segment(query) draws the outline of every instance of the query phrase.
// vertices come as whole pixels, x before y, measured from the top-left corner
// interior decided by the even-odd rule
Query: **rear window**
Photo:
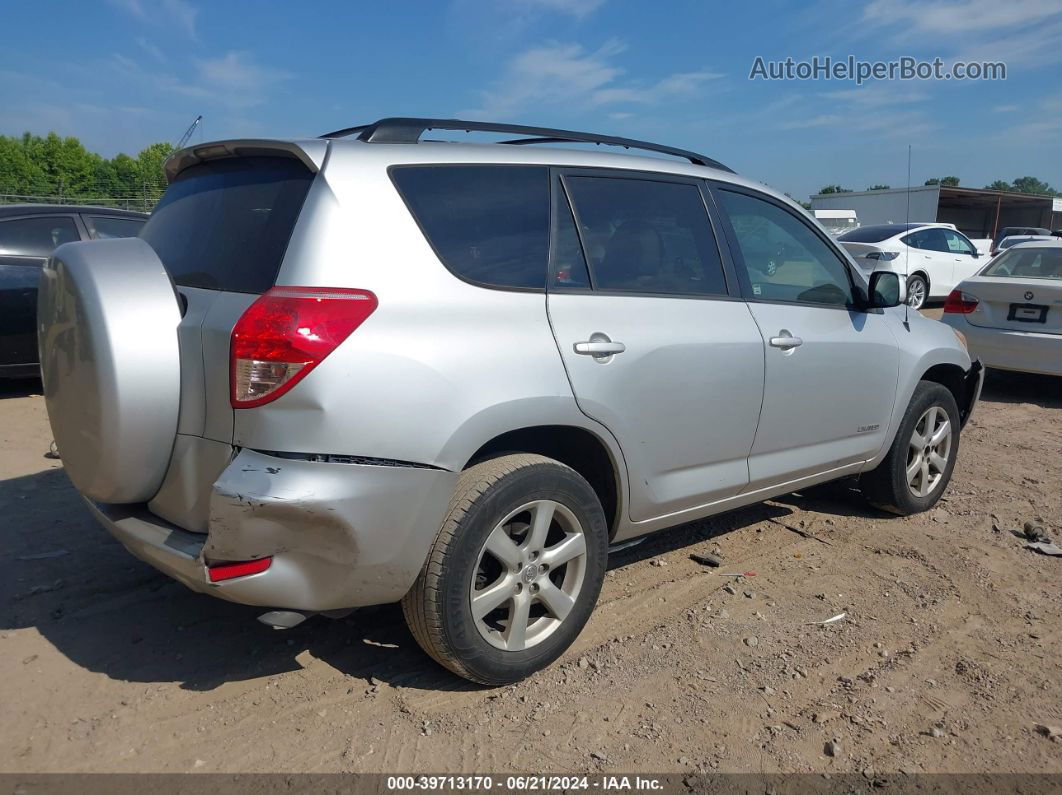
[[[45,216],[13,219],[0,221],[0,254],[18,256],[48,257],[57,246],[67,242],[78,241],[80,238],[73,219],[67,216]]]
[[[1011,278],[1037,278],[1062,280],[1062,247],[1045,247],[1025,247],[1012,249],[1001,255],[983,272],[984,276]]]
[[[836,239],[842,242],[877,243],[894,236],[903,231],[904,227],[896,225],[872,225],[851,230],[841,235]]]
[[[90,216],[93,232],[93,238],[98,239],[106,239],[130,237],[136,237],[146,221],[139,219],[122,218],[111,216]]]
[[[251,157],[216,160],[192,166],[181,173],[169,187],[139,236],[152,246],[177,285],[243,293],[263,293],[274,284],[295,223],[314,175],[297,159],[281,157]]]
[[[392,168],[391,176],[405,202],[440,259],[452,273],[465,280],[491,287],[545,289],[549,240],[549,194],[548,171],[545,167],[458,165],[448,166],[405,166]]]

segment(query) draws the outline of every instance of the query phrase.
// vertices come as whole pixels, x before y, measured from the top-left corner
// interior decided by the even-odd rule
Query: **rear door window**
[[[273,286],[295,224],[314,176],[298,159],[282,157],[246,157],[210,161],[192,166],[181,172],[168,189],[139,235],[153,248],[177,285],[243,293],[262,293]]]
[[[0,221],[0,255],[46,258],[61,244],[81,240],[73,218],[68,216],[38,216],[34,217],[9,219]]]
[[[447,165],[443,166],[402,166],[391,169],[392,179],[428,241],[444,265],[459,278],[484,286],[541,290],[545,288],[549,242],[549,173],[546,167],[490,165]]]
[[[727,289],[718,248],[700,189],[691,183],[620,177],[576,176],[564,177],[580,225],[594,289],[665,295],[726,295]]]
[[[907,245],[918,249],[931,251],[946,252],[950,251],[947,239],[942,228],[934,227],[929,228],[920,229],[901,239]]]

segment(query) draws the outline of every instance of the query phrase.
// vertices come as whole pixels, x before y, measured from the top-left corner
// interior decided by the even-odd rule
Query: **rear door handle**
[[[583,341],[574,344],[574,349],[577,354],[596,356],[609,356],[624,352],[626,349],[624,344],[620,342],[606,341]]]
[[[789,350],[798,347],[804,343],[801,338],[793,336],[788,332],[783,329],[779,336],[771,337],[768,343],[772,346],[784,350]]]

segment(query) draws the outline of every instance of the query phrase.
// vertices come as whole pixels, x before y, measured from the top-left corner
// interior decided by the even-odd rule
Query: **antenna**
[[[905,226],[909,227],[910,223],[911,174],[911,155],[912,149],[909,143],[908,150],[907,175],[906,206],[906,217]],[[909,279],[909,266],[910,246],[905,244],[905,272],[904,276],[906,285]],[[909,329],[909,298],[904,302],[905,310],[904,325]]]

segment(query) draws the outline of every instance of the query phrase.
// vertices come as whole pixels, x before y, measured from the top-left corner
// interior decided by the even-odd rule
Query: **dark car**
[[[1004,238],[1012,236],[1049,236],[1053,233],[1046,228],[1018,226],[1000,228],[991,245],[990,255],[994,256],[999,251],[1001,242]]]
[[[38,374],[38,357],[36,333],[37,288],[41,267],[55,248],[63,243],[82,240],[137,236],[149,215],[143,213],[102,207],[22,204],[18,205],[0,205],[0,377],[32,377]]]

